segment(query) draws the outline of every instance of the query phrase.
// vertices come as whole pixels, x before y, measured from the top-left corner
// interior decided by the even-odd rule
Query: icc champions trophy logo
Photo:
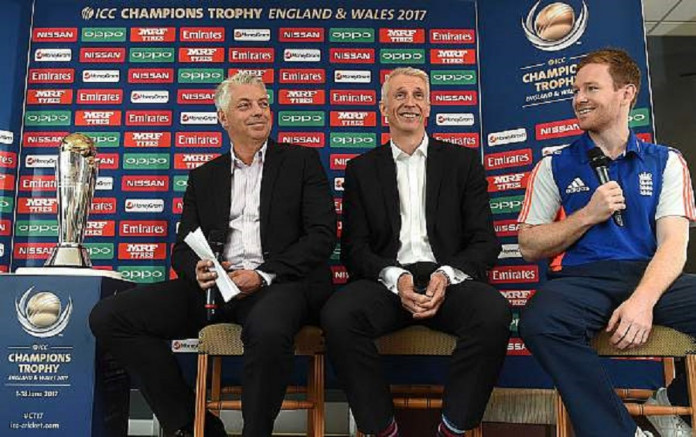
[[[15,300],[15,304],[18,321],[26,332],[34,337],[45,338],[57,335],[63,331],[69,322],[73,308],[73,304],[70,297],[67,304],[64,309],[60,300],[54,293],[43,291],[31,294],[34,288],[34,285],[23,294],[19,300]]]
[[[561,2],[554,2],[544,7],[537,13],[541,0],[538,0],[529,12],[526,19],[522,21],[522,26],[527,38],[536,48],[546,51],[556,51],[564,49],[577,42],[584,32],[587,26],[589,12],[586,4],[583,0],[581,10],[577,18],[573,8],[568,4]]]

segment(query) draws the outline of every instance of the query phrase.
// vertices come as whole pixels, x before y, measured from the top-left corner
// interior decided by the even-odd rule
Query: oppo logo
[[[281,115],[280,119],[284,122],[292,123],[319,122],[323,122],[323,117],[320,115]]]
[[[166,157],[131,157],[133,156],[124,158],[124,163],[128,165],[136,166],[157,165],[167,165],[169,161]]]
[[[26,117],[27,121],[34,123],[43,123],[70,122],[70,115],[66,114],[28,114]]]
[[[180,74],[182,79],[191,80],[222,80],[224,74],[217,72],[181,72]]]

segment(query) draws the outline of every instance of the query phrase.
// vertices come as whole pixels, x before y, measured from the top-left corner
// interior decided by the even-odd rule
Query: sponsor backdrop
[[[644,68],[646,64],[640,0],[493,1],[454,0],[417,4],[409,1],[365,2],[304,2],[296,8],[279,1],[243,2],[204,1],[191,5],[182,1],[113,1],[108,4],[69,0],[33,0],[32,28],[25,24],[30,15],[15,1],[17,11],[1,22],[26,38],[11,47],[0,41],[14,77],[0,113],[0,270],[43,264],[56,240],[54,163],[58,141],[69,132],[86,132],[98,143],[100,175],[89,219],[87,244],[96,267],[121,271],[126,279],[145,283],[173,277],[169,262],[188,171],[229,150],[228,139],[217,124],[212,99],[215,84],[236,71],[247,70],[264,78],[274,108],[274,138],[318,149],[331,182],[337,211],[341,214],[343,171],[349,159],[388,140],[388,128],[377,107],[380,85],[391,69],[408,64],[425,69],[430,74],[432,113],[427,130],[436,137],[479,150],[487,171],[497,234],[505,245],[499,264],[491,273],[491,280],[519,311],[544,276],[544,266],[526,264],[519,256],[516,221],[530,171],[543,154],[570,142],[578,133],[570,105],[570,89],[579,57],[606,44],[628,49]],[[506,368],[500,380],[504,385],[549,384],[516,335],[516,315]],[[645,81],[631,124],[649,138],[652,130],[649,88]],[[339,263],[339,247],[332,256],[335,284],[345,283],[348,275]],[[26,57],[11,54],[28,46]]]

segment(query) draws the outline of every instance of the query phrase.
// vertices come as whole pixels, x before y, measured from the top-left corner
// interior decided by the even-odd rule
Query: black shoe
[[[209,412],[206,412],[205,427],[205,437],[228,437],[224,425],[220,418]],[[192,437],[194,436],[192,424],[188,426],[178,430],[171,437]]]

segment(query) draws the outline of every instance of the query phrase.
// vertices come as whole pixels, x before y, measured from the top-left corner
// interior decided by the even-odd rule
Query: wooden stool
[[[630,414],[635,416],[656,415],[691,415],[692,423],[696,424],[696,370],[696,344],[690,336],[670,328],[654,325],[646,344],[636,348],[624,350],[617,349],[610,342],[610,335],[605,332],[599,333],[592,341],[592,345],[600,356],[615,357],[663,357],[665,386],[669,385],[675,376],[674,363],[674,357],[685,358],[690,407],[683,407],[644,405],[643,402],[653,394],[653,390],[641,389],[616,389],[617,394],[624,400],[624,404]],[[557,418],[556,433],[557,437],[570,437],[572,433],[572,427],[568,413],[560,397],[557,392],[556,399]]]
[[[235,324],[221,323],[205,327],[199,332],[198,366],[196,386],[196,400],[194,430],[194,437],[203,437],[205,413],[208,409],[218,416],[221,410],[241,410],[241,400],[222,400],[222,394],[241,394],[241,387],[221,387],[222,356],[243,356],[244,347],[240,337],[242,326]],[[307,437],[324,437],[324,340],[321,328],[310,326],[304,326],[295,337],[295,355],[310,356],[306,387],[288,387],[287,393],[306,393],[305,400],[284,400],[280,410],[307,409]],[[212,355],[212,364],[210,394],[208,398],[207,379],[209,359]]]
[[[456,344],[456,337],[421,326],[416,325],[388,334],[377,339],[376,344],[381,355],[410,355],[433,356],[450,356]],[[395,408],[406,409],[440,409],[442,405],[443,386],[439,385],[391,385]],[[482,437],[482,429],[480,423],[477,428],[467,432],[467,436]],[[365,437],[359,430],[355,437]]]

